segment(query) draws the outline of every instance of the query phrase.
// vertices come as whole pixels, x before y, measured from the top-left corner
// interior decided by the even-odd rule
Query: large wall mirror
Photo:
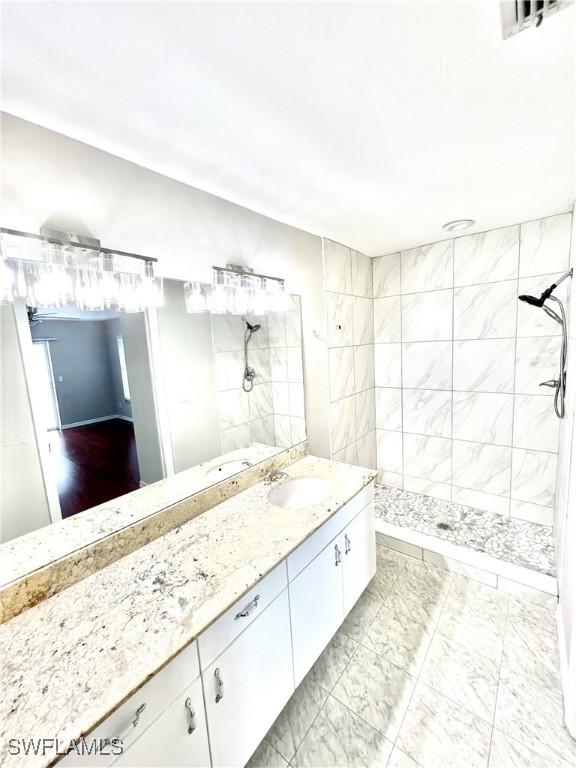
[[[163,306],[131,314],[112,310],[86,311],[71,305],[57,308],[28,306],[22,299],[1,308],[11,313],[19,335],[26,389],[35,395],[30,401],[52,521],[74,517],[125,494],[238,449],[260,444],[279,450],[306,440],[299,296],[291,296],[284,310],[257,315],[187,311],[184,282],[165,278]],[[3,510],[2,543],[39,527],[33,514],[29,515],[26,482],[21,483],[21,503],[13,497]],[[206,486],[223,476],[207,473]]]

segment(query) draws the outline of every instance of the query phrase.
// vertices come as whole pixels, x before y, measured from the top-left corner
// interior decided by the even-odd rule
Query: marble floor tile
[[[449,594],[437,625],[437,632],[452,641],[464,646],[470,650],[475,651],[499,663],[501,659],[504,639],[504,628],[505,622],[500,623],[500,619],[490,615],[485,611],[478,611],[472,606],[463,601],[460,602]]]
[[[423,682],[452,701],[466,708],[473,714],[491,723],[494,715],[499,676],[499,667],[497,662],[483,656],[436,633],[433,639],[424,664],[420,677]]]
[[[447,587],[445,583],[433,581],[422,574],[411,572],[404,572],[398,579],[391,589],[384,601],[384,606],[391,609],[396,615],[404,617],[407,622],[414,621],[433,630],[438,619],[446,598]]]
[[[368,629],[378,613],[382,606],[381,598],[380,594],[369,585],[350,612],[344,621],[341,627],[341,631],[358,642],[363,642]]]
[[[307,676],[298,687],[287,704],[273,724],[265,738],[286,760],[290,762],[312,723],[318,714],[327,697],[327,692]]]
[[[392,742],[330,695],[324,706],[307,734],[291,764],[296,768],[381,768],[386,765],[392,750]]]
[[[576,741],[570,736],[563,723],[563,709],[562,694],[557,686],[544,686],[522,675],[507,673],[504,668],[501,672],[494,723],[495,727],[537,754],[545,755],[557,765],[567,765],[574,766],[576,762]]]
[[[413,696],[397,740],[397,746],[425,768],[485,768],[488,760],[490,744],[491,726],[462,707],[457,705],[420,682]]]
[[[392,741],[396,738],[415,686],[416,680],[399,668],[374,652],[364,647],[359,647],[332,692],[332,696],[348,707],[352,711]]]
[[[365,633],[361,642],[367,647],[402,669],[417,677],[421,669],[432,637],[432,632],[430,628],[408,619],[405,613],[395,613],[392,608],[384,606],[380,610],[372,623]]]
[[[526,604],[511,599],[504,643],[502,666],[504,671],[511,674],[522,674],[547,687],[560,686],[559,659],[558,644],[553,612],[534,604]]]
[[[358,647],[358,642],[350,637],[341,630],[339,630],[313,666],[308,676],[311,680],[328,692],[332,691],[350,660]]]
[[[495,728],[493,731],[489,762],[489,768],[568,768],[567,763],[558,763],[555,759],[536,754],[522,743],[515,740]]]
[[[390,757],[387,768],[421,768],[418,763],[397,747],[395,746]]]
[[[288,768],[288,763],[265,738],[258,747],[247,764],[245,768]]]

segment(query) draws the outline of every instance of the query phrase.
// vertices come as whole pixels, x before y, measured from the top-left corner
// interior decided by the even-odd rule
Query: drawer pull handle
[[[185,706],[188,712],[189,719],[188,734],[192,734],[196,728],[196,721],[194,709],[192,707],[191,697],[188,697],[185,701]]]
[[[138,726],[140,719],[141,714],[143,713],[146,708],[146,703],[143,703],[138,707],[136,711],[135,716],[132,722],[134,729]]]
[[[219,668],[215,668],[214,674],[216,681],[216,695],[215,700],[217,704],[223,699],[224,693],[224,685],[222,677]]]
[[[351,542],[347,534],[345,534],[345,554],[348,554],[351,550]]]
[[[341,552],[338,546],[339,545],[335,545],[335,566],[337,567],[341,562]]]
[[[235,621],[241,618],[249,616],[252,611],[258,607],[258,603],[261,595],[257,594],[251,602],[246,605],[244,609],[235,615],[234,619]]]

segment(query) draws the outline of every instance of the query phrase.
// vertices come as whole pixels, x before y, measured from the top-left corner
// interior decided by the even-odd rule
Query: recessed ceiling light
[[[455,220],[445,223],[442,228],[447,231],[452,232],[463,230],[468,228],[475,224],[475,221],[471,219],[461,219],[459,220]]]

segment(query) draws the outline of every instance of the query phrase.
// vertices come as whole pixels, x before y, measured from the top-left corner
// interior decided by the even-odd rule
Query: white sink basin
[[[235,474],[252,466],[252,462],[246,460],[238,459],[222,463],[206,471],[206,476],[211,480],[215,482],[228,478]]]
[[[331,489],[331,484],[327,481],[318,477],[308,476],[310,477],[300,477],[288,479],[272,488],[267,497],[269,502],[277,506],[290,509],[311,506],[320,502],[327,497]]]

